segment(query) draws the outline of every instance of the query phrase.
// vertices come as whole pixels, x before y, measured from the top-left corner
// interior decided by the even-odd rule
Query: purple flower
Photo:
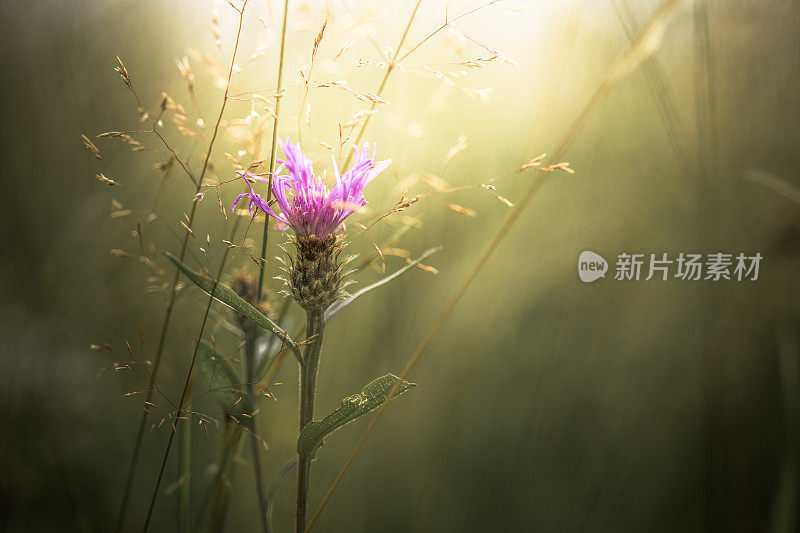
[[[279,229],[292,228],[298,236],[315,236],[323,238],[339,230],[347,217],[367,203],[362,194],[364,187],[391,164],[391,160],[375,162],[375,153],[370,157],[367,143],[361,150],[355,148],[355,160],[351,169],[340,175],[334,160],[333,166],[336,179],[333,189],[329,190],[325,184],[326,172],[319,176],[314,175],[311,162],[302,151],[299,145],[292,144],[287,137],[286,142],[279,141],[286,160],[277,160],[280,164],[272,183],[272,193],[281,211],[277,214],[260,195],[256,194],[248,180],[250,192],[237,196],[231,210],[244,196],[250,199],[249,208],[250,214],[256,208],[275,218]],[[285,169],[289,174],[279,175]],[[248,174],[252,178],[264,180]]]

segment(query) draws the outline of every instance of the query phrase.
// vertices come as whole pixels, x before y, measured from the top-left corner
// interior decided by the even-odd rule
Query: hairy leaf
[[[217,300],[238,312],[260,327],[271,332],[293,350],[298,360],[302,359],[297,343],[289,337],[288,333],[246,301],[240,297],[229,287],[221,282],[217,283],[213,280],[191,269],[168,252],[165,252],[166,256],[195,284],[208,294],[212,296]]]
[[[397,387],[392,396],[400,395],[416,385],[401,379],[393,374],[387,374],[374,380],[364,387],[361,393],[343,399],[339,408],[320,421],[313,421],[308,423],[301,432],[298,441],[298,452],[301,457],[312,455],[322,444],[324,440],[329,434],[361,416],[379,407],[389,399],[389,394]]]

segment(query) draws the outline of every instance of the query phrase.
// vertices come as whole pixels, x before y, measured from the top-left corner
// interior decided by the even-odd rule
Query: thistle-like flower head
[[[231,209],[243,198],[249,198],[249,210],[252,215],[257,208],[276,219],[278,228],[284,230],[291,228],[295,235],[290,241],[296,248],[297,254],[288,258],[290,262],[285,269],[287,276],[285,280],[291,294],[302,307],[308,310],[324,310],[333,302],[345,296],[342,267],[347,263],[337,260],[345,242],[338,238],[344,231],[344,220],[367,203],[363,195],[364,187],[390,164],[390,160],[375,162],[375,148],[371,158],[366,143],[361,150],[355,148],[354,164],[347,172],[340,174],[334,160],[335,184],[331,190],[326,186],[326,174],[317,177],[313,172],[312,164],[298,145],[293,144],[288,140],[279,144],[286,158],[281,161],[272,181],[272,192],[278,209],[274,210],[253,188],[251,181],[267,181],[248,173],[249,192],[238,196]]]
[[[375,162],[375,148],[371,157],[366,143],[361,150],[355,147],[355,159],[351,169],[340,174],[334,160],[335,185],[329,190],[326,184],[326,172],[317,177],[313,171],[311,162],[298,145],[292,143],[288,139],[279,143],[286,159],[281,160],[272,182],[272,192],[280,211],[274,211],[260,195],[256,194],[251,185],[250,192],[238,196],[233,207],[244,197],[250,198],[249,210],[252,214],[255,207],[276,219],[278,228],[282,230],[291,228],[298,237],[315,236],[322,240],[342,229],[346,218],[367,203],[363,195],[363,188],[390,165],[390,160]],[[285,169],[288,173],[281,175]]]

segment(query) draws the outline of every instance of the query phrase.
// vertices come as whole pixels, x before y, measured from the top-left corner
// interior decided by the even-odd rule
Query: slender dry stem
[[[387,67],[376,94],[380,98],[387,83],[389,76],[396,66],[398,57],[422,1],[418,0],[415,5],[411,15],[402,35],[398,45],[391,60],[387,62]],[[377,105],[377,101],[373,101],[365,118],[353,143],[354,145],[358,145],[363,135]],[[346,168],[349,164],[353,156],[353,152],[350,152],[341,168]]]

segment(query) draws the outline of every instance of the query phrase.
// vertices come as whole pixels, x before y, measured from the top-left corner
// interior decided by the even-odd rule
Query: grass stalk
[[[284,58],[289,0],[285,0],[281,33],[280,50],[279,54],[275,108],[270,154],[267,194],[267,203],[269,204],[272,199],[272,186],[277,146],[278,131],[282,93]],[[267,250],[269,229],[269,217],[267,216],[265,220],[262,240],[261,255],[262,260],[265,260]],[[257,294],[259,298],[263,298],[263,283],[265,270],[264,263],[260,264]]]
[[[236,423],[226,414],[224,418],[218,461],[218,468],[213,482],[202,499],[198,507],[198,511],[193,519],[191,531],[199,531],[199,524],[205,512],[210,511],[209,526],[209,532],[221,531],[224,523],[227,506],[231,491],[229,485],[228,467],[231,457],[235,454],[243,432],[240,426]]]
[[[231,487],[229,485],[229,480],[226,474],[227,465],[236,448],[242,433],[239,427],[226,416],[224,424],[224,432],[222,441],[224,445],[220,451],[219,469],[213,487],[213,500],[211,506],[211,512],[209,522],[209,533],[223,530],[225,518],[227,513],[227,507],[230,500]]]
[[[696,156],[692,155],[692,150],[685,136],[680,133],[686,131],[677,112],[678,106],[668,78],[663,67],[656,57],[651,57],[644,60],[642,64],[642,69],[653,97],[659,107],[664,125],[673,148],[685,174],[689,175],[693,169]],[[612,5],[623,30],[630,42],[633,43],[636,35],[636,20],[627,0],[613,0]]]
[[[526,152],[531,149],[533,144],[552,137],[554,127],[558,122],[552,119],[552,112],[556,107],[563,85],[565,76],[571,61],[576,42],[579,35],[580,24],[585,8],[586,0],[578,0],[573,6],[564,29],[558,53],[554,54],[547,73],[548,82],[542,98],[542,102],[534,113],[524,147]]]
[[[190,530],[190,498],[191,476],[191,453],[192,435],[191,426],[180,434],[180,442],[178,468],[178,474],[177,478],[180,482],[180,486],[178,490],[179,499],[178,518],[178,529],[183,533],[188,533]],[[190,380],[189,389],[187,393],[187,404],[191,402],[191,398],[192,380]]]
[[[257,422],[258,408],[258,398],[256,390],[257,370],[255,355],[256,349],[257,330],[253,328],[245,334],[245,357],[247,388],[250,407],[250,416],[249,420],[251,449],[256,490],[260,513],[260,520],[263,532],[268,533],[269,529],[263,479],[260,456],[260,444],[258,436],[258,426]]]

